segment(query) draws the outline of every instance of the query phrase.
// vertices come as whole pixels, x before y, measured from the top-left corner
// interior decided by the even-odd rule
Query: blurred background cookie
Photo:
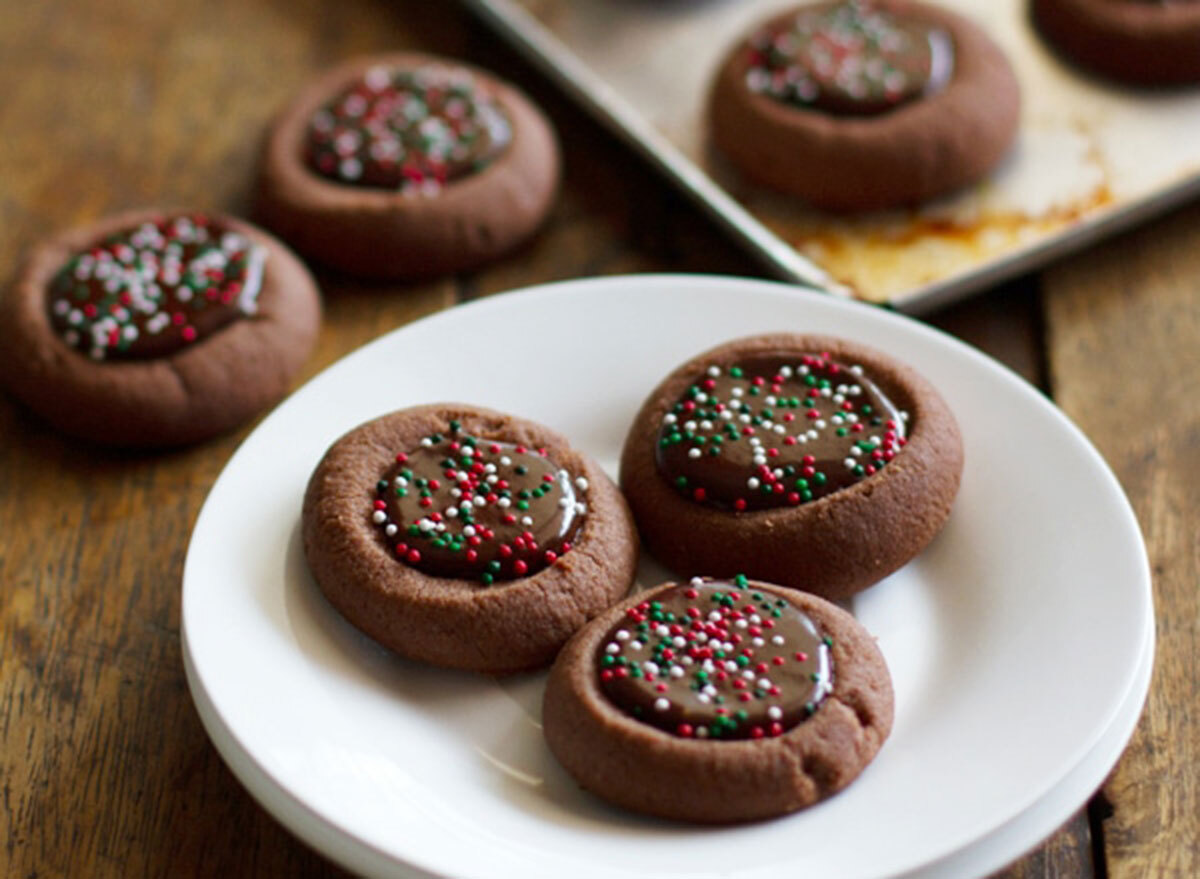
[[[465,270],[500,256],[532,236],[547,214],[557,193],[560,170],[558,146],[549,122],[521,91],[484,71],[453,60],[415,53],[399,53],[353,59],[308,84],[275,121],[269,133],[260,169],[257,210],[263,221],[306,256],[351,275],[382,279],[419,277]]]
[[[858,211],[894,207],[924,201],[982,179],[1008,152],[1017,131],[1020,101],[1017,80],[1003,52],[979,27],[957,14],[937,6],[903,0],[842,0],[794,8],[767,21],[733,49],[718,72],[709,100],[709,117],[714,145],[750,180],[829,210]]]
[[[1200,82],[1200,5],[1192,0],[1032,0],[1031,13],[1037,28],[1051,45],[1068,60],[1091,72],[1119,81],[1137,85],[1175,85]]]
[[[0,348],[0,378],[12,393],[62,431],[101,444],[142,447],[177,445],[202,440],[241,424],[282,398],[311,350],[320,325],[320,296],[310,273],[286,247],[260,229],[233,217],[214,213],[144,210],[123,213],[60,234],[35,247],[0,303],[0,320],[6,328],[6,341]]]

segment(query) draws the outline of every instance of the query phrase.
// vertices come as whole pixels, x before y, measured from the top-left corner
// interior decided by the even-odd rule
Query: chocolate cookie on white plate
[[[589,457],[572,448],[566,438],[534,422],[475,406],[445,403],[400,410],[359,426],[334,443],[316,467],[305,493],[302,519],[305,554],[315,579],[332,605],[365,634],[402,656],[445,667],[499,674],[547,666],[574,631],[627,593],[633,582],[639,541],[628,509],[617,487]]]
[[[962,440],[952,412],[931,384],[912,369],[880,351],[842,338],[772,333],[733,341],[701,354],[675,369],[650,393],[629,430],[621,457],[620,481],[647,549],[669,568],[681,575],[733,576],[738,573],[838,600],[868,587],[915,557],[945,524],[958,488],[963,464]]]
[[[662,817],[706,823],[729,823],[769,818],[813,805],[848,786],[874,758],[892,728],[894,694],[886,664],[872,637],[849,614],[824,599],[739,576],[725,580],[698,577],[685,584],[668,583],[632,597],[593,621],[567,644],[552,668],[543,703],[544,735],[554,755],[583,787],[618,806]]]

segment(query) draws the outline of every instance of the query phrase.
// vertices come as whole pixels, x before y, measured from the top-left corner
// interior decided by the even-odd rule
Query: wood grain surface
[[[424,0],[161,0],[0,2],[0,274],[11,274],[30,243],[54,230],[119,209],[156,204],[247,211],[261,132],[272,114],[311,73],[352,54],[410,46],[470,58],[522,84],[549,112],[562,135],[566,159],[565,190],[543,234],[523,251],[482,271],[418,285],[366,285],[322,273],[327,325],[301,381],[378,334],[459,302],[539,281],[634,271],[755,272],[755,266],[616,141],[594,125],[454,4]],[[0,401],[0,876],[343,876],[266,816],[225,768],[201,728],[184,683],[179,641],[179,585],[188,537],[206,493],[251,424],[234,434],[185,450],[151,455],[110,452],[60,437],[7,398]],[[1067,263],[933,316],[930,321],[981,347],[1054,396],[1104,452],[1131,497],[1147,538],[1154,567],[1160,647],[1149,706],[1135,740],[1100,797],[1033,853],[1004,871],[1005,877],[1200,875],[1200,722],[1196,717],[1200,483],[1200,406],[1193,388],[1200,373],[1200,209],[1190,208]]]

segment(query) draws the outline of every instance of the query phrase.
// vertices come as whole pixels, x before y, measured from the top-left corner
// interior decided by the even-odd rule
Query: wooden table
[[[368,0],[107,0],[2,0],[0,23],[0,268],[9,273],[30,243],[54,230],[125,207],[160,204],[246,211],[258,142],[268,117],[311,72],[352,54],[412,46],[476,59],[523,84],[548,110],[561,131],[567,159],[564,192],[542,237],[522,252],[482,271],[419,285],[369,286],[324,274],[328,321],[304,378],[382,332],[460,302],[530,283],[599,274],[667,270],[753,274],[757,269],[686,203],[452,3]],[[200,727],[184,682],[179,641],[180,577],[190,530],[211,483],[250,428],[197,447],[149,456],[105,451],[61,438],[7,398],[0,397],[0,863],[6,876],[341,875],[262,812],[226,769]],[[1200,395],[1200,205],[1194,205],[1057,266],[933,316],[931,321],[999,358],[1048,393],[1091,438],[1120,477],[1144,528],[1154,572],[1159,644],[1150,700],[1133,742],[1100,794],[1052,838],[1005,872],[1006,876],[1200,876],[1200,718],[1197,714],[1200,601]]]

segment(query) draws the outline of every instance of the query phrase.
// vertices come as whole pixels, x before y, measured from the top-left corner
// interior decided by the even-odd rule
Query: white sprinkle
[[[532,517],[528,516],[525,516],[520,519],[521,524],[526,526],[530,526],[534,523]]]
[[[644,645],[640,640],[635,639],[629,642],[629,646],[631,650],[636,651],[642,649]]]
[[[575,481],[576,487],[581,491],[587,491],[589,487],[589,481],[584,477],[578,477]]]
[[[697,459],[701,457],[702,453],[700,449],[696,447],[692,447],[694,448],[689,449],[688,454],[689,459]]]
[[[393,523],[389,523],[385,529],[385,533],[390,537],[394,536],[398,531],[398,527]]]
[[[614,642],[610,642],[605,648],[605,652],[609,654],[615,654],[620,652],[620,646]]]
[[[755,477],[750,477],[747,481],[747,487],[752,490],[760,488],[760,481]]]
[[[506,456],[502,456],[499,461],[502,466],[510,466],[512,462],[510,457]]]
[[[618,641],[624,641],[629,639],[630,635],[627,630],[622,629],[617,632],[615,636]]]
[[[782,719],[783,713],[780,707],[772,705],[768,708],[767,712],[769,719],[776,720]]]
[[[475,536],[477,532],[474,526],[470,525],[463,528],[463,534],[468,537]]]
[[[512,503],[511,499],[508,497],[500,497],[497,501],[497,505],[501,508],[506,509],[510,507]]]
[[[712,365],[707,370],[707,375],[714,378],[720,375],[721,370],[718,366]]]
[[[697,587],[703,585],[703,578],[697,576],[692,578],[689,582],[690,586]]]
[[[852,469],[856,467],[857,463],[853,458],[849,457],[844,460],[844,464],[847,469]]]
[[[783,636],[776,634],[771,639],[772,644],[779,646],[784,644],[785,640]]]
[[[684,676],[686,672],[682,666],[678,665],[673,665],[669,671],[669,675],[674,678],[680,678]]]
[[[377,524],[383,524],[387,520],[387,516],[385,512],[381,510],[375,510],[372,517],[374,522]]]

